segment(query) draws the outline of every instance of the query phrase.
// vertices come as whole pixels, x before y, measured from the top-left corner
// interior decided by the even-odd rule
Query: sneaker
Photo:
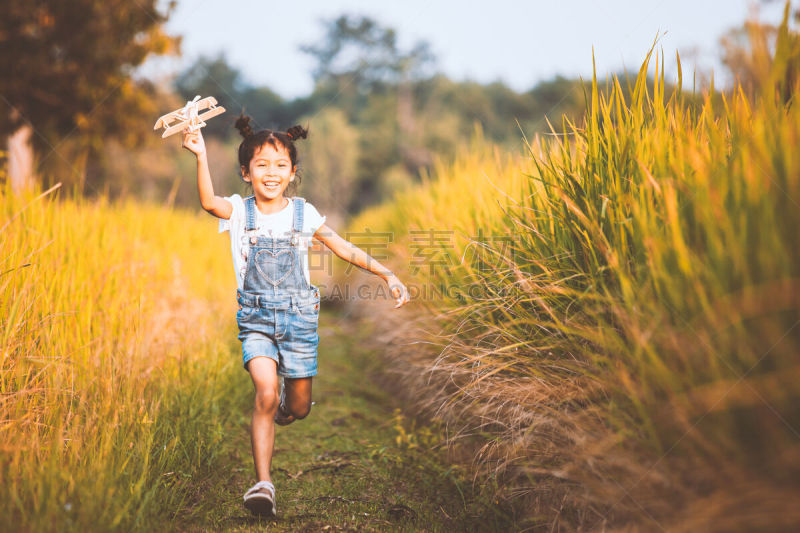
[[[275,487],[270,481],[259,481],[244,494],[244,505],[251,513],[255,515],[272,517],[276,516],[275,493]]]

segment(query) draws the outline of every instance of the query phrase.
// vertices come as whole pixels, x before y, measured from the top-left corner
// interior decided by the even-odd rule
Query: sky
[[[675,51],[680,53],[685,79],[695,68],[701,73],[714,71],[717,84],[727,82],[719,58],[719,38],[729,27],[740,26],[757,3],[761,20],[779,23],[784,3],[780,0],[756,2],[749,0],[435,0],[309,0],[287,1],[263,0],[179,0],[165,28],[169,34],[182,36],[182,56],[149,62],[142,72],[158,79],[185,68],[201,55],[214,57],[223,52],[228,62],[240,70],[245,80],[253,85],[266,86],[286,98],[308,95],[313,87],[313,59],[300,51],[299,46],[318,43],[325,36],[322,22],[343,14],[364,15],[396,30],[401,49],[407,49],[420,40],[428,41],[435,56],[437,70],[456,80],[470,80],[483,83],[501,81],[519,92],[531,89],[538,82],[560,76],[591,76],[593,47],[598,73],[638,68],[657,35],[662,35],[658,45],[663,48],[668,76],[675,76]],[[800,6],[800,0],[792,0],[792,7]]]

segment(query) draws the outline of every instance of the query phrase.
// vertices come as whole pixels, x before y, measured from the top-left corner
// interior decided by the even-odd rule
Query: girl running
[[[235,124],[244,139],[237,150],[243,180],[252,186],[253,195],[243,198],[237,194],[227,197],[216,196],[213,189],[202,132],[184,132],[183,146],[197,156],[197,181],[200,203],[205,210],[220,219],[219,231],[229,231],[232,255],[238,283],[237,296],[239,307],[237,319],[245,369],[250,373],[255,389],[251,441],[257,481],[244,495],[244,506],[254,514],[272,516],[276,515],[276,496],[270,473],[275,434],[275,424],[285,425],[308,416],[312,403],[312,377],[317,374],[318,323],[320,296],[318,287],[311,284],[308,267],[308,248],[314,236],[340,257],[385,279],[397,308],[410,301],[407,289],[394,274],[362,250],[341,237],[324,223],[326,218],[301,197],[284,195],[288,188],[293,192],[299,182],[295,141],[306,138],[307,130],[297,125],[284,132],[267,130],[253,131],[249,117],[242,116]],[[279,393],[279,376],[283,378]]]

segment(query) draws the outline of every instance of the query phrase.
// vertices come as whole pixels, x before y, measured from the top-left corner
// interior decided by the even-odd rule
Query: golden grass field
[[[498,152],[478,138],[453,161],[439,163],[425,183],[358,217],[350,229],[393,231],[393,267],[417,293],[416,310],[383,327],[396,333],[383,339],[392,389],[418,410],[448,425],[451,445],[481,472],[477,479],[517,505],[521,520],[533,530],[789,531],[800,527],[800,276],[800,109],[797,104],[800,41],[783,23],[774,56],[767,59],[758,94],[708,92],[695,98],[678,80],[674,91],[664,81],[663,60],[652,50],[636,79],[594,80],[586,90],[589,111],[582,122],[564,125],[568,135],[535,137],[522,156]],[[423,287],[450,288],[443,294],[425,298]]]
[[[348,229],[393,232],[391,265],[418,298],[395,313],[386,302],[362,297],[353,314],[379,323],[376,345],[385,363],[388,387],[412,412],[425,414],[445,427],[455,459],[472,464],[477,484],[495,501],[511,502],[519,529],[557,531],[790,531],[800,529],[800,180],[800,41],[784,24],[755,94],[706,92],[702,95],[665,83],[663,61],[651,51],[636,79],[593,80],[586,90],[589,111],[581,122],[563,124],[567,135],[535,137],[522,155],[504,153],[477,138],[453,161],[439,162],[422,183],[398,194],[392,202],[361,214]],[[59,190],[13,195],[6,184],[0,200],[0,531],[120,530],[158,530],[164,517],[191,510],[202,497],[195,485],[218,466],[225,426],[243,404],[242,374],[235,339],[235,287],[226,235],[217,237],[210,217],[136,202],[58,198]],[[448,293],[422,297],[422,287],[450,288]]]
[[[215,234],[211,218],[130,202],[110,205],[107,201],[57,200],[58,189],[42,195],[14,195],[7,188],[0,193],[0,345],[3,360],[0,369],[0,474],[1,478],[0,529],[7,531],[92,530],[102,524],[104,530],[152,529],[165,512],[188,507],[193,479],[177,472],[198,474],[214,462],[222,424],[234,411],[225,408],[233,399],[233,382],[239,359],[231,354],[235,335],[233,279],[226,239],[208,239]]]

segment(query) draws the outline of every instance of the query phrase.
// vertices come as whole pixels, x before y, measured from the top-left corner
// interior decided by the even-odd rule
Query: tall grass
[[[56,200],[57,190],[37,195],[16,196],[7,187],[0,192],[0,444],[0,531],[105,531],[162,530],[177,527],[169,518],[191,512],[199,500],[204,474],[212,468],[223,431],[237,397],[233,387],[241,371],[227,341],[234,338],[231,308],[233,284],[225,239],[216,239],[212,222],[192,214],[139,204]]]
[[[800,358],[800,150],[800,83],[800,39],[783,23],[758,96],[752,100],[738,89],[715,100],[709,91],[700,107],[689,103],[680,88],[667,97],[663,61],[651,51],[634,81],[611,78],[602,93],[595,78],[587,91],[588,111],[582,124],[565,124],[570,136],[534,140],[526,158],[499,153],[478,140],[451,164],[438,164],[431,180],[354,221],[352,228],[391,229],[410,285],[458,288],[436,299],[421,301],[438,320],[424,315],[411,343],[401,341],[387,352],[387,360],[399,377],[397,391],[423,411],[447,421],[455,437],[479,436],[484,444],[473,457],[486,476],[499,476],[532,525],[573,529],[624,525],[645,530],[706,531],[782,530],[800,526]],[[452,230],[452,241],[435,244],[414,231]],[[438,257],[436,268],[418,265],[419,257]],[[654,90],[648,90],[648,74],[655,76]],[[411,333],[400,327],[398,341]]]

